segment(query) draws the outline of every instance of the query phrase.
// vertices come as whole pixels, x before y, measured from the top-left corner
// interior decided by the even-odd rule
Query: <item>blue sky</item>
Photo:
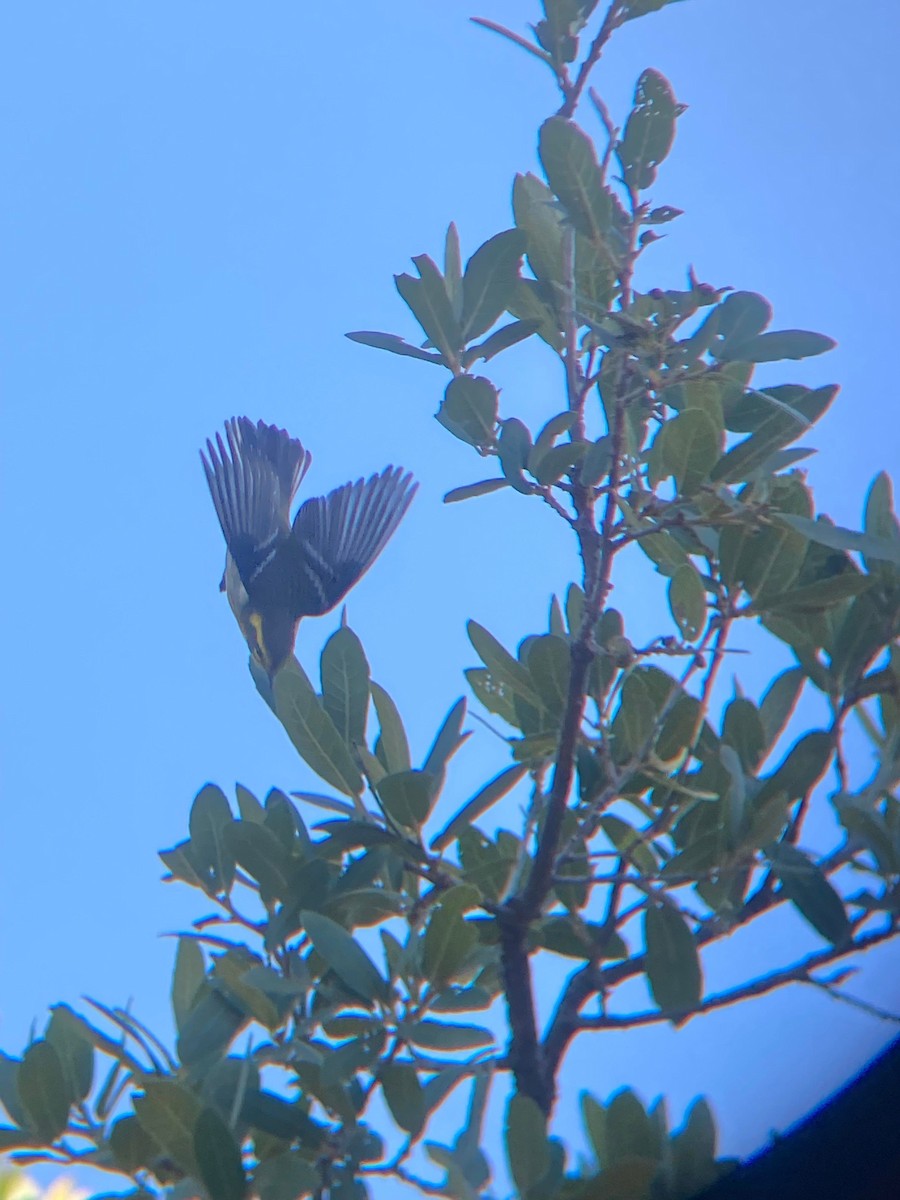
[[[0,21],[0,101],[7,184],[0,195],[4,409],[0,516],[6,557],[0,904],[0,1048],[17,1052],[50,1003],[87,994],[133,1007],[148,1023],[166,1031],[172,943],[158,935],[184,926],[201,910],[192,892],[162,885],[156,851],[184,837],[190,800],[206,779],[265,790],[314,784],[250,682],[238,630],[217,588],[224,551],[196,451],[225,418],[239,412],[285,425],[313,450],[308,486],[322,491],[393,461],[413,470],[423,486],[398,536],[350,600],[349,619],[363,640],[375,675],[396,697],[421,755],[475,660],[463,628],[473,616],[509,644],[544,626],[550,590],[562,590],[575,571],[574,547],[553,515],[510,494],[444,508],[443,492],[482,477],[483,464],[431,419],[445,381],[441,372],[350,344],[343,332],[363,327],[415,334],[390,279],[415,253],[439,253],[448,221],[458,222],[466,255],[510,221],[512,176],[536,167],[535,129],[556,104],[548,71],[466,20],[474,12],[521,30],[539,14],[526,0],[340,5],[264,4],[37,0],[5,8]],[[706,281],[761,291],[775,304],[775,326],[818,329],[839,339],[839,349],[782,377],[843,384],[842,396],[810,440],[820,449],[809,470],[821,509],[856,526],[869,480],[898,461],[890,364],[898,335],[891,288],[899,267],[891,207],[897,180],[894,7],[884,0],[851,17],[843,0],[690,0],[633,24],[616,39],[594,81],[621,120],[643,67],[663,70],[688,108],[653,199],[686,210],[647,258],[639,285],[680,286],[689,262]],[[868,1059],[893,1030],[818,993],[791,990],[688,1025],[581,1041],[563,1080],[569,1098],[586,1085],[602,1096],[629,1082],[647,1098],[666,1092],[676,1121],[693,1094],[707,1093],[720,1120],[725,1150],[744,1154],[808,1109]],[[559,410],[559,368],[550,355],[529,346],[498,361],[505,412],[536,423]],[[709,957],[710,982],[757,970],[818,942],[792,919],[772,921]],[[615,599],[637,641],[665,624],[664,582],[626,564]],[[477,726],[454,776],[459,801],[505,761],[503,747]],[[868,956],[851,988],[876,1003],[896,1003],[897,947]],[[760,640],[757,656],[734,665],[753,696],[782,661]],[[297,651],[311,672],[336,616],[302,626]],[[563,1100],[560,1119],[565,1129],[575,1100]]]

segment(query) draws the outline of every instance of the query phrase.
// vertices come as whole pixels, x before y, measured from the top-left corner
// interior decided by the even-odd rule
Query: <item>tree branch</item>
[[[612,0],[601,26],[587,54],[580,67],[574,83],[563,88],[565,99],[557,115],[566,118],[572,117],[579,102],[590,75],[600,58],[607,42],[616,28],[622,23],[623,13],[623,0]]]
[[[842,946],[835,946],[808,956],[795,965],[757,978],[737,987],[708,997],[692,1009],[683,1011],[669,1010],[650,1011],[621,1016],[610,1014],[578,1018],[576,1031],[636,1027],[667,1021],[681,1025],[694,1017],[754,997],[763,995],[794,982],[810,984],[820,987],[829,986],[811,977],[811,972],[854,953],[866,950],[895,936],[895,924],[891,921],[886,927]]]

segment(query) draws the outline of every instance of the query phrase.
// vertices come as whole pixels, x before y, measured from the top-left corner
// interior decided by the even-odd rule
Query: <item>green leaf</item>
[[[235,789],[240,819],[262,824],[265,819],[265,810],[255,795],[238,782]]]
[[[649,225],[668,223],[677,218],[678,216],[683,215],[683,211],[668,205],[664,205],[652,209],[643,219],[643,224],[651,224]]]
[[[291,865],[289,852],[267,826],[234,820],[225,830],[225,841],[232,855],[248,874],[259,883],[263,901],[268,902],[274,899],[284,899],[289,895],[291,883]]]
[[[462,355],[462,365],[467,369],[479,360],[488,361],[498,354],[538,332],[542,323],[540,319],[530,318],[516,320],[500,328],[482,342],[468,348]],[[510,299],[510,303],[514,302],[515,296],[519,294],[519,285],[524,281],[517,279],[516,286]]]
[[[753,772],[759,764],[766,747],[766,738],[759,712],[753,702],[746,698],[738,697],[730,702],[726,707],[723,720],[722,740],[736,751],[743,769],[748,772]]]
[[[636,544],[656,566],[659,573],[664,576],[672,577],[679,568],[685,565],[690,565],[690,560],[685,550],[677,540],[664,529],[659,532],[650,534],[639,539]]]
[[[529,265],[537,280],[553,285],[562,283],[564,274],[562,252],[564,219],[552,192],[543,181],[530,174],[516,176],[513,191],[513,208],[517,227],[525,232],[527,240],[526,251]]]
[[[813,928],[834,945],[843,945],[851,937],[851,926],[841,897],[832,886],[821,869],[799,849],[787,843],[767,845],[765,852],[774,873],[780,879],[783,892]]]
[[[602,1168],[605,1164],[607,1155],[606,1134],[606,1111],[603,1105],[587,1092],[582,1092],[580,1098],[581,1113],[586,1135],[594,1152],[598,1167]]]
[[[240,1030],[249,1023],[250,1017],[248,1013],[234,1004],[219,991],[208,990],[204,993],[186,1018],[183,1028],[179,1029],[177,1047],[179,1059],[187,1066],[201,1062],[209,1056],[223,1053]]]
[[[419,323],[431,344],[441,353],[447,365],[453,368],[458,362],[458,355],[463,343],[461,328],[453,310],[444,281],[433,261],[426,254],[412,258],[420,276],[419,280],[407,274],[395,275],[395,283],[398,291]]]
[[[532,446],[531,435],[526,426],[515,417],[501,421],[501,430],[498,446],[498,454],[504,475],[511,485],[518,491],[524,494],[532,494],[534,486],[524,479],[523,471],[526,466]]]
[[[527,670],[534,684],[534,689],[542,706],[549,713],[560,719],[564,711],[568,697],[571,662],[568,642],[564,638],[554,635],[544,635],[531,639],[527,655]]]
[[[611,730],[617,746],[627,754],[639,754],[643,752],[653,732],[657,714],[657,709],[642,672],[635,672],[629,675],[622,686],[620,702]]]
[[[509,686],[514,692],[536,708],[540,708],[541,703],[528,670],[503,647],[496,638],[474,620],[467,622],[467,632],[474,649],[493,677]]]
[[[340,733],[319,699],[302,669],[295,671],[282,670],[275,676],[274,691],[277,714],[295,747],[312,770],[338,790],[350,796],[358,796],[363,791],[363,779]]]
[[[722,432],[717,429],[711,417],[701,409],[687,409],[676,417],[667,421],[660,429],[653,443],[653,453],[657,471],[661,478],[674,474],[679,493],[684,496],[692,495],[708,477],[719,460],[724,440]]]
[[[463,672],[475,696],[487,710],[496,714],[513,727],[520,728],[520,719],[515,706],[515,695],[504,681],[498,679],[484,668],[468,668]]]
[[[674,1014],[687,1013],[699,1004],[702,994],[702,972],[695,939],[684,918],[673,905],[665,903],[648,907],[644,915],[644,934],[646,950],[645,964],[651,992],[660,1009]]]
[[[77,1098],[67,1077],[61,1059],[54,1046],[49,1041],[37,1040],[28,1047],[19,1066],[17,1075],[18,1097],[27,1117],[27,1126],[38,1134],[44,1143],[53,1143],[67,1128],[70,1106]]]
[[[723,530],[720,539],[719,555],[723,577],[728,583],[741,583],[752,597],[755,605],[764,609],[769,596],[781,594],[793,585],[801,568],[808,545],[802,536],[780,523],[760,530],[752,525],[731,525]],[[784,511],[797,513],[810,512],[812,501],[809,491],[799,478],[789,477],[771,484],[771,503]]]
[[[608,814],[600,817],[600,825],[612,845],[620,854],[631,862],[645,875],[654,875],[658,869],[655,856],[638,831],[625,820],[613,814]]]
[[[521,229],[510,229],[496,235],[483,244],[468,261],[462,283],[463,293],[463,308],[462,325],[463,341],[468,342],[489,330],[505,310],[517,282],[526,239]]]
[[[570,410],[564,410],[548,420],[538,434],[529,461],[529,466],[532,467],[536,465],[542,455],[554,445],[559,437],[571,430],[578,418],[577,412]]]
[[[313,1164],[296,1153],[288,1151],[268,1158],[258,1164],[253,1175],[253,1192],[259,1196],[259,1200],[294,1200],[320,1191],[322,1183],[319,1173]]]
[[[866,499],[865,508],[864,527],[866,535],[891,543],[900,544],[900,525],[894,512],[892,483],[886,472],[881,472],[876,476],[871,485]],[[865,557],[866,569],[871,572],[877,569],[882,560],[871,561]]]
[[[767,778],[757,798],[761,802],[779,792],[784,792],[793,800],[802,798],[808,794],[825,773],[834,751],[834,742],[831,734],[820,730],[815,730],[806,733],[797,740],[775,772]]]
[[[722,852],[722,840],[719,828],[709,832],[699,834],[682,850],[667,861],[661,872],[663,878],[682,882],[686,879],[697,879],[721,862]]]
[[[410,357],[423,361],[444,365],[444,361],[441,355],[420,348],[408,343],[400,336],[383,332],[371,331],[353,331],[345,335],[349,340],[375,348],[379,348],[398,355]]]
[[[542,6],[546,17],[533,26],[534,33],[540,45],[548,53],[555,63],[568,63],[574,61],[578,53],[578,35],[596,5],[597,0],[543,0]]]
[[[696,639],[705,625],[707,596],[705,588],[698,572],[690,562],[683,564],[676,569],[670,580],[668,591],[668,600],[671,613],[684,639],[690,641]]]
[[[770,423],[774,415],[782,418],[781,424],[789,431],[795,428],[799,434],[811,427],[820,401],[812,390],[802,385],[789,384],[768,387],[762,390],[747,386],[745,391],[738,387],[728,392],[724,409],[728,428],[736,432],[755,432]],[[730,364],[732,369],[743,367],[752,371],[753,367],[748,364]],[[813,412],[813,421],[804,414],[808,408]],[[813,451],[803,450],[803,456],[807,455]],[[775,460],[789,465],[786,459]],[[730,367],[726,365],[722,370],[727,371]],[[781,456],[786,452],[778,451]]]
[[[849,571],[771,595],[765,595],[754,607],[770,612],[789,610],[799,613],[819,612],[835,606],[868,590],[873,585],[870,578],[857,572]]]
[[[135,1114],[146,1133],[187,1173],[198,1175],[198,1167],[194,1151],[194,1129],[203,1107],[196,1095],[187,1088],[172,1080],[145,1082],[143,1095],[136,1096],[133,1102]]]
[[[369,665],[359,638],[348,626],[342,625],[327,641],[321,655],[320,666],[323,705],[345,743],[350,749],[365,740],[369,697]]]
[[[600,483],[609,473],[612,461],[612,441],[608,435],[604,435],[589,445],[580,465],[579,481],[586,486],[593,486]]]
[[[468,375],[455,376],[448,385],[436,416],[439,423],[460,440],[479,448],[494,446],[498,411],[498,392],[487,378]]]
[[[231,1131],[217,1111],[211,1108],[204,1108],[197,1119],[193,1131],[194,1154],[202,1181],[213,1200],[243,1200],[247,1189],[247,1181],[243,1166],[241,1149]]]
[[[303,1146],[316,1151],[321,1148],[323,1140],[322,1127],[308,1115],[299,1104],[291,1104],[272,1092],[252,1090],[247,1092],[241,1111],[242,1118],[251,1126],[283,1141],[298,1139]],[[309,1055],[305,1058],[298,1057],[297,1065],[318,1065],[320,1060],[311,1047],[305,1047]],[[298,1041],[294,1047],[295,1054],[305,1045]]]
[[[431,842],[431,849],[438,852],[443,851],[466,829],[510,791],[528,772],[527,766],[517,764],[505,770],[491,780],[468,802],[455,815]]]
[[[179,937],[171,990],[172,1007],[177,1029],[181,1032],[198,998],[199,993],[206,979],[205,967],[202,950],[195,939],[186,937]]]
[[[378,1074],[385,1100],[394,1120],[399,1127],[414,1136],[420,1132],[424,1124],[426,1114],[425,1097],[415,1066],[406,1063],[386,1062],[379,1069]]]
[[[714,354],[719,361],[738,361],[761,363],[785,360],[797,360],[818,355],[833,349],[836,343],[833,339],[815,332],[799,330],[783,330],[763,333],[741,342],[729,342]]]
[[[684,1126],[672,1139],[671,1150],[679,1194],[692,1195],[712,1185],[721,1174],[720,1164],[716,1164],[716,1131],[714,1119],[708,1104],[703,1097],[699,1097],[689,1108]]]
[[[553,116],[542,124],[539,135],[539,156],[550,187],[563,205],[570,220],[576,229],[595,245],[604,245],[613,223],[613,203],[611,194],[605,185],[593,144],[584,132],[574,123],[561,117]]]
[[[900,565],[900,542],[850,530],[840,526],[833,525],[820,517],[814,521],[806,518],[781,513],[778,519],[786,523],[812,541],[834,549],[856,551],[871,558]]]
[[[448,227],[445,239],[444,270],[444,281],[454,315],[458,321],[462,319],[463,305],[462,272],[460,240],[456,224],[452,221]]]
[[[627,186],[644,191],[655,183],[658,165],[667,157],[674,140],[676,118],[681,111],[668,80],[660,73],[652,69],[646,69],[639,78],[634,97],[634,106],[627,120],[624,135],[616,148]]]
[[[534,1100],[522,1093],[516,1093],[511,1098],[507,1109],[505,1131],[505,1142],[509,1169],[520,1195],[524,1196],[534,1186],[540,1183],[548,1171],[550,1164],[550,1155],[547,1137],[546,1118]]]
[[[386,776],[377,784],[378,797],[384,809],[392,819],[407,829],[418,829],[427,819],[436,796],[436,782],[434,776],[427,772],[413,769]]]
[[[716,325],[717,334],[722,340],[723,348],[743,343],[763,332],[771,322],[772,308],[769,302],[761,294],[745,291],[737,291],[729,293],[716,311],[717,318]]]
[[[306,910],[300,914],[301,923],[312,941],[316,951],[348,988],[367,1001],[386,1000],[388,996],[388,985],[365,951],[343,927],[324,915]]]
[[[92,1044],[85,1034],[83,1025],[68,1006],[60,1004],[53,1007],[51,1018],[46,1030],[45,1039],[56,1050],[66,1081],[66,1090],[76,1101],[87,1098],[93,1084],[94,1060]]]
[[[585,457],[591,444],[583,442],[569,442],[548,449],[538,457],[533,453],[529,456],[529,471],[541,486],[547,487],[555,483]]]
[[[678,2],[678,0],[625,0],[623,16],[624,21],[633,20],[661,9],[671,3]]]
[[[127,1173],[133,1175],[142,1168],[146,1169],[161,1155],[160,1146],[147,1134],[136,1117],[132,1115],[128,1115],[115,1121],[109,1133],[109,1144],[117,1165]]]
[[[831,673],[837,679],[842,690],[855,687],[862,675],[880,652],[892,644],[900,627],[898,620],[898,606],[896,602],[886,604],[875,592],[869,592],[856,598],[849,607],[835,634],[831,654]]]
[[[444,503],[453,503],[488,494],[509,486],[509,481],[505,479],[491,479],[469,485],[465,485],[451,490],[443,497]]]
[[[477,932],[475,926],[465,920],[458,904],[453,903],[452,896],[457,889],[452,889],[442,897],[442,903],[432,910],[423,941],[423,962],[426,975],[432,986],[440,987],[453,980],[467,959],[477,940]]]
[[[192,858],[212,872],[213,886],[216,891],[230,892],[234,879],[234,861],[224,842],[224,829],[233,820],[230,805],[221,789],[209,783],[197,795],[193,803],[189,820]]]
[[[766,748],[771,748],[782,733],[794,710],[805,680],[805,674],[801,668],[795,667],[783,672],[772,681],[762,699],[759,709],[759,716],[764,732]]]
[[[880,873],[886,876],[900,874],[900,842],[896,845],[884,816],[863,800],[847,796],[837,796],[834,801],[840,820],[847,832],[860,841],[872,854],[876,861]]]
[[[370,687],[371,693],[379,723],[380,734],[376,748],[376,754],[388,773],[395,773],[409,769],[411,765],[410,753],[407,738],[399,712],[394,702],[386,690],[372,680]]]
[[[754,433],[728,450],[712,472],[712,480],[728,483],[739,482],[748,478],[776,451],[792,442],[827,411],[839,390],[833,384],[800,394],[792,406],[787,404],[769,405],[770,411],[759,422]],[[768,393],[760,393],[761,398]]]
[[[462,727],[466,713],[466,698],[461,698],[452,706],[440,729],[422,767],[424,771],[437,776],[442,775],[450,758],[468,738],[468,733],[462,733]]]
[[[629,1160],[656,1159],[658,1155],[656,1138],[652,1124],[641,1102],[631,1089],[623,1088],[611,1098],[606,1108],[605,1135],[607,1154],[607,1168],[627,1164]]]
[[[212,978],[213,985],[234,1006],[241,1009],[251,1018],[271,1031],[279,1027],[283,1014],[283,1008],[276,1004],[271,996],[251,982],[250,972],[255,969],[262,982],[268,982],[267,977],[270,973],[261,963],[259,959],[242,948],[235,948],[218,957],[215,962]],[[280,976],[272,975],[277,984]]]
[[[559,355],[564,345],[564,338],[560,328],[561,320],[552,302],[553,288],[550,284],[526,278],[520,278],[508,307],[510,314],[522,321],[536,324],[536,334]]]
[[[422,1048],[443,1051],[474,1049],[494,1044],[493,1033],[482,1027],[466,1024],[450,1024],[425,1019],[403,1028],[404,1035],[412,1043]]]
[[[22,1061],[0,1052],[0,1100],[10,1119],[20,1126],[27,1126],[28,1118],[22,1106],[18,1091],[18,1075]]]

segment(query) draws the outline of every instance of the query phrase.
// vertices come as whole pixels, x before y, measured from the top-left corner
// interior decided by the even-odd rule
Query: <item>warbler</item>
[[[291,524],[290,512],[296,492],[311,463],[311,454],[282,428],[240,417],[225,422],[225,440],[217,433],[214,443],[208,439],[201,460],[227,548],[225,571],[221,583],[255,662],[264,669],[271,681],[293,651],[299,622],[304,617],[321,615],[333,609],[375,561],[406,512],[418,486],[402,468],[389,467],[368,479],[345,484],[326,495],[305,500]]]

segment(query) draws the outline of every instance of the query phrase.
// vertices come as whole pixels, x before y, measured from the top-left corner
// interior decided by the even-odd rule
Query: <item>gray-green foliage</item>
[[[419,328],[411,342],[390,333],[351,333],[355,341],[445,368],[450,380],[435,397],[437,421],[481,457],[480,480],[454,488],[447,501],[478,500],[490,522],[490,493],[505,489],[552,506],[567,537],[577,534],[583,573],[551,607],[549,624],[509,649],[474,619],[468,624],[475,664],[464,672],[474,700],[504,727],[509,761],[471,797],[456,794],[452,759],[467,739],[465,701],[453,704],[430,749],[412,752],[400,713],[347,626],[332,635],[321,654],[320,692],[294,660],[262,693],[324,791],[256,796],[239,786],[234,803],[214,784],[197,793],[186,839],[161,855],[171,878],[202,892],[204,914],[179,942],[171,990],[177,1043],[169,1050],[127,1010],[94,1005],[105,1025],[60,1005],[20,1058],[0,1056],[1,1148],[88,1162],[132,1178],[135,1196],[204,1194],[215,1200],[364,1197],[375,1179],[411,1179],[411,1158],[435,1193],[464,1199],[496,1194],[481,1129],[491,1088],[506,1088],[505,1142],[510,1177],[523,1198],[686,1197],[720,1173],[711,1110],[699,1099],[673,1134],[662,1101],[647,1110],[632,1091],[581,1099],[588,1160],[579,1165],[551,1127],[558,1069],[574,1038],[664,1020],[680,1024],[705,1011],[797,980],[834,987],[817,969],[891,936],[900,903],[900,807],[895,792],[900,756],[900,533],[886,475],[873,481],[859,532],[841,528],[817,511],[794,444],[825,414],[838,388],[753,384],[754,366],[819,355],[833,344],[817,332],[773,329],[766,299],[689,279],[684,290],[636,289],[635,267],[677,210],[650,197],[684,107],[659,71],[644,71],[622,125],[573,118],[587,80],[586,57],[622,24],[662,8],[668,0],[615,0],[602,15],[595,0],[544,0],[533,52],[557,78],[564,104],[538,131],[542,177],[523,173],[513,186],[513,222],[463,261],[455,225],[446,237],[442,269],[425,254],[395,284]],[[816,951],[800,962],[773,961],[768,978],[711,998],[704,995],[703,948],[778,907],[792,907],[817,936]],[[536,337],[566,365],[566,393],[548,398],[544,426],[531,430],[516,414],[516,398],[482,373],[490,359]],[[795,659],[756,700],[738,693],[721,713],[710,702],[729,639],[747,622],[760,623]],[[668,600],[672,622],[643,648],[629,641],[627,616],[607,604],[618,554],[636,547]],[[549,953],[572,967],[547,1029],[538,1029],[530,1002],[532,978]],[[809,806],[831,804],[842,833],[825,854],[803,844]],[[596,999],[643,975],[654,1007],[612,1016]],[[432,1118],[455,1088],[467,1090],[467,1118],[454,1139],[433,1141]],[[844,741],[847,722],[860,721],[874,752],[869,774],[848,771]],[[816,729],[797,729],[793,714],[803,692],[817,695],[828,718]],[[528,814],[514,829],[496,828],[496,805]],[[455,815],[435,821],[434,806],[449,795]]]

